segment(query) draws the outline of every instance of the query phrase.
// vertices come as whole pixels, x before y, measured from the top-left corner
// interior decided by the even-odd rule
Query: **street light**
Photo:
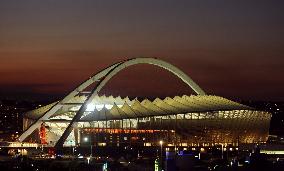
[[[75,147],[72,147],[72,150],[73,158],[76,150]]]
[[[92,143],[90,139],[90,155],[92,158]],[[88,142],[89,140],[89,138],[88,137],[84,137],[84,142]]]
[[[159,143],[160,143],[160,144],[162,148],[163,143],[162,139]]]
[[[160,151],[161,164],[161,168],[163,171],[163,158],[162,160],[163,152],[163,142],[161,139],[159,143],[160,143],[161,150]]]

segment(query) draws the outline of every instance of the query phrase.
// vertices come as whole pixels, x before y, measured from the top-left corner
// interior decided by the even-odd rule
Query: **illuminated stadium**
[[[177,146],[181,147],[194,146],[211,146],[221,144],[237,146],[240,143],[265,143],[268,137],[271,113],[255,110],[254,108],[214,95],[208,95],[188,76],[183,72],[174,66],[166,62],[153,58],[135,58],[116,63],[92,76],[61,100],[28,112],[24,114],[23,125],[24,133],[19,137],[19,141],[23,142],[36,142],[50,146],[60,147],[65,146],[83,145],[87,143],[96,146],[123,146],[131,144],[142,146],[158,146],[161,139],[167,146]],[[157,98],[153,100],[143,99],[145,100],[131,99],[127,97],[99,96],[98,93],[111,78],[120,71],[128,67],[137,64],[149,64],[157,66],[167,70],[179,78],[189,86],[197,94],[171,97],[167,97],[163,99]],[[94,85],[90,91],[86,89],[92,85]]]

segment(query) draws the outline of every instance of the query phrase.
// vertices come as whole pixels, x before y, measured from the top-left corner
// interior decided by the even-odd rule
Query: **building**
[[[143,146],[158,146],[161,139],[167,146],[211,146],[219,144],[236,146],[240,143],[262,143],[267,141],[271,116],[271,113],[264,111],[258,111],[251,107],[214,95],[208,95],[189,77],[183,72],[174,66],[170,64],[160,60],[152,58],[134,58],[114,64],[91,77],[64,98],[61,100],[28,112],[24,115],[23,124],[24,133],[19,138],[20,141],[34,141],[49,145],[58,147],[65,146],[84,145],[89,144],[97,146],[124,146],[129,144]],[[115,74],[131,65],[141,64],[142,63],[151,64],[166,69],[181,79],[195,91],[197,95],[168,97],[164,99],[157,98],[153,101],[146,99],[142,100],[117,97],[113,97],[99,96],[98,94],[101,89]],[[91,91],[86,91],[86,88],[93,84],[96,84]]]

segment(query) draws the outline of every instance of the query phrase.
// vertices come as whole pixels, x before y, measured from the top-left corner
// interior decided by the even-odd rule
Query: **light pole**
[[[72,154],[74,158],[75,151],[75,147],[72,147]]]
[[[91,145],[91,150],[90,157],[92,157],[92,142]]]
[[[90,138],[90,157],[92,157],[92,143]],[[89,140],[89,138],[88,137],[84,137],[84,142],[88,142]]]
[[[222,143],[221,146],[221,153],[222,157],[221,155],[222,159],[224,158],[223,152],[224,154],[224,147]]]
[[[161,166],[161,170],[163,170],[163,158],[162,160],[163,154],[163,142],[161,139],[160,142],[159,141],[161,149],[160,150]]]

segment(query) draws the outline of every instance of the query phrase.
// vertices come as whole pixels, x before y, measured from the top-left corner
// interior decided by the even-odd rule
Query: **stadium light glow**
[[[108,109],[110,109],[114,106],[113,105],[107,104],[104,106]]]
[[[97,104],[99,105],[95,105],[95,107],[98,111],[103,110],[101,109],[105,106],[102,104]]]
[[[87,105],[87,107],[86,111],[95,111],[93,110],[97,107],[92,103],[91,103]]]

